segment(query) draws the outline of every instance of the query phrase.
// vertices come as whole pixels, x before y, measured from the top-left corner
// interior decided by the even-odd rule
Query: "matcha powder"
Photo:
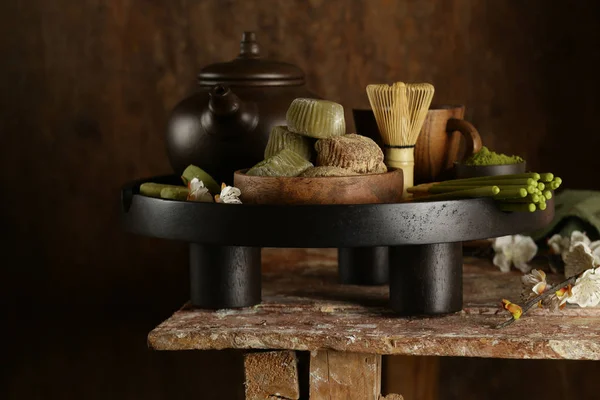
[[[521,157],[517,156],[510,156],[503,154],[496,153],[483,146],[480,151],[472,155],[472,156],[465,160],[464,164],[469,165],[477,165],[481,166],[488,165],[496,165],[515,164],[520,163],[525,161]]]

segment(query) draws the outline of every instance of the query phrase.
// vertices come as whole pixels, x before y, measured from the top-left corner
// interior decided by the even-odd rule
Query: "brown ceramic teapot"
[[[178,175],[191,163],[204,169],[218,181],[232,184],[234,171],[252,166],[264,158],[264,152],[272,126],[285,125],[286,111],[293,99],[300,97],[319,98],[305,88],[304,72],[295,65],[262,59],[254,32],[245,32],[242,37],[240,55],[232,61],[210,65],[202,69],[198,76],[199,88],[196,93],[177,104],[170,116],[167,129],[167,153],[173,168]]]

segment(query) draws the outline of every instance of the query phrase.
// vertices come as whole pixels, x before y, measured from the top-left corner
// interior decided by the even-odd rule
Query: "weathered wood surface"
[[[330,351],[319,351],[311,353],[310,366],[310,400],[379,400],[381,384],[381,355]]]
[[[336,253],[330,250],[270,250],[264,250],[263,304],[248,309],[208,311],[185,307],[149,333],[149,345],[156,350],[212,349],[238,348],[247,349],[335,350],[361,353],[509,358],[566,359],[600,360],[600,308],[585,309],[570,308],[557,312],[535,310],[516,323],[500,331],[492,328],[507,317],[506,313],[499,310],[497,303],[503,298],[518,300],[520,289],[520,272],[502,274],[487,261],[467,259],[464,269],[464,290],[465,306],[461,312],[446,316],[402,318],[395,315],[386,308],[387,287],[364,287],[339,285],[336,281]]]
[[[297,362],[295,351],[271,351],[267,352],[247,353],[244,357],[245,381],[245,396],[246,400],[282,399],[295,400],[300,398]]]

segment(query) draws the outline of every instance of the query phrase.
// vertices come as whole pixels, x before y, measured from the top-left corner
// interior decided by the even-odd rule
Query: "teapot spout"
[[[222,116],[229,115],[237,112],[240,108],[240,99],[233,93],[229,87],[222,85],[215,85],[211,90],[209,94],[210,97],[209,102],[209,108],[212,113]]]

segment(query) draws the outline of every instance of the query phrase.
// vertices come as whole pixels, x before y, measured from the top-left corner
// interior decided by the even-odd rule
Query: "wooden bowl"
[[[526,162],[521,163],[497,165],[468,165],[459,163],[455,163],[455,179],[461,179],[488,176],[506,175],[511,174],[526,173]]]
[[[315,205],[332,204],[362,204],[385,203],[397,203],[402,199],[403,185],[403,171],[399,169],[380,174],[332,177],[275,177],[249,176],[244,173],[248,170],[242,170],[234,172],[234,186],[241,190],[241,201],[247,204],[265,204],[292,205],[311,204]]]

